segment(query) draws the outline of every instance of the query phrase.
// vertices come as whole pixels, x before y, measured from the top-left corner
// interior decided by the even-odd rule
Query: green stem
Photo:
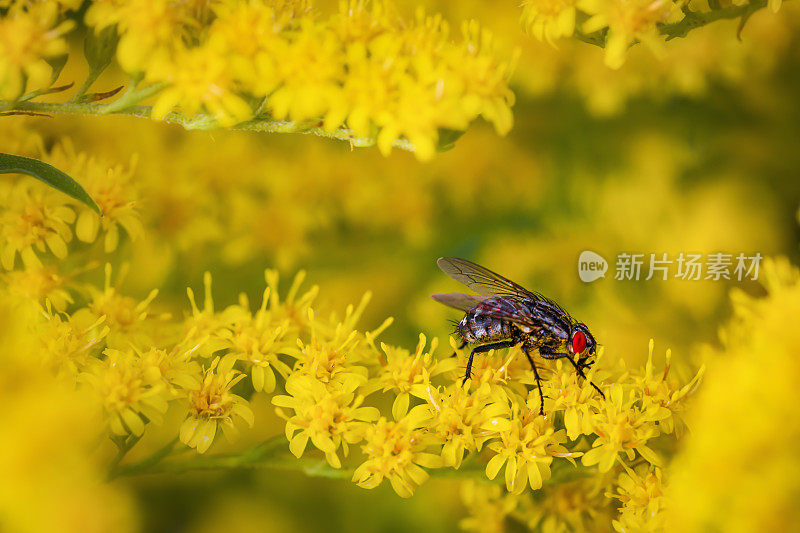
[[[685,16],[681,21],[671,24],[661,26],[660,31],[669,40],[678,37],[684,37],[689,31],[709,24],[719,20],[741,18],[745,20],[756,11],[766,7],[768,0],[753,0],[748,4],[737,6],[733,6],[722,9],[716,9],[705,13],[699,12],[687,12]]]
[[[128,89],[122,96],[113,102],[100,105],[100,114],[125,113],[128,109],[133,107],[140,102],[156,94],[165,88],[167,84],[162,82],[153,84],[139,89],[135,88],[138,82],[132,79]]]
[[[720,20],[741,18],[745,20],[756,11],[766,7],[768,0],[753,0],[748,4],[712,10],[708,12],[695,12],[684,10],[685,16],[681,21],[671,24],[664,24],[659,26],[659,32],[669,40],[679,37],[683,37],[692,30]],[[606,46],[607,28],[588,34],[575,30],[575,37],[579,40],[602,48]]]
[[[93,116],[111,114],[110,113],[151,119],[151,106],[133,105],[128,102],[140,101],[155,91],[155,87],[151,86],[144,89],[132,91],[130,98],[125,96],[110,104],[102,104],[86,102],[47,103],[41,102],[15,102],[0,100],[0,111],[27,111],[51,114],[73,114]],[[294,133],[311,134],[332,139],[347,141],[354,147],[366,147],[375,145],[375,139],[356,136],[350,129],[340,128],[330,132],[322,128],[320,121],[304,122],[280,121],[268,118],[257,118],[239,124],[230,129],[271,133]],[[213,117],[203,114],[188,117],[176,112],[171,112],[163,118],[163,122],[179,125],[189,130],[202,129],[210,129],[218,127]],[[397,148],[413,152],[415,147],[408,140],[398,139],[393,144]],[[117,102],[127,99],[121,104]]]
[[[120,461],[135,443],[131,444],[127,449],[120,448],[120,451],[110,465],[108,476],[109,480],[113,479],[122,475],[130,475],[138,470],[145,471],[148,469],[156,467],[162,460],[172,454],[175,446],[179,441],[178,436],[151,455],[137,463],[130,465],[119,466]]]
[[[307,457],[297,458],[288,453],[288,443],[283,435],[278,435],[241,454],[215,455],[198,455],[178,460],[160,461],[167,455],[161,455],[154,460],[158,453],[138,463],[123,466],[115,470],[111,478],[130,476],[160,474],[178,474],[200,471],[246,469],[269,469],[285,471],[300,471],[311,477],[348,480],[353,479],[354,469],[350,468],[337,469],[329,465],[325,459]],[[470,461],[474,456],[464,461],[460,469],[444,468],[431,469],[427,471],[432,478],[451,479],[474,479],[489,482],[485,475],[485,464],[478,461]],[[559,483],[590,475],[595,470],[580,467],[576,468],[564,462],[559,462],[553,465],[551,483]],[[493,482],[504,483],[503,476],[498,476]]]
[[[76,102],[81,100],[91,86],[97,79],[104,70],[98,69],[92,69],[89,73],[85,81],[72,98],[70,102]]]
[[[119,440],[121,441],[116,441],[118,448],[118,452],[112,461],[109,467],[110,470],[116,469],[118,465],[125,456],[135,445],[139,441],[141,437],[137,436],[131,436],[130,438]]]

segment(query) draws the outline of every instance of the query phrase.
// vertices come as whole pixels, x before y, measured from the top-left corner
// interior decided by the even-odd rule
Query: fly
[[[457,258],[443,257],[438,259],[437,264],[444,273],[475,291],[477,295],[454,293],[432,295],[433,299],[443,304],[467,312],[458,325],[458,332],[462,340],[459,350],[470,344],[476,345],[470,353],[463,384],[471,377],[471,370],[474,354],[521,345],[534,373],[540,398],[540,414],[543,414],[543,395],[539,373],[531,355],[535,348],[544,359],[556,359],[563,358],[570,362],[580,376],[586,380],[584,370],[591,367],[596,351],[596,342],[586,325],[575,320],[557,303],[541,294],[530,291],[500,275],[469,261]],[[591,385],[605,399],[603,392],[590,380]]]

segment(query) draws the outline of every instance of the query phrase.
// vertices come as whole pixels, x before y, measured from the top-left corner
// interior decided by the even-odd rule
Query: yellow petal
[[[214,421],[205,421],[198,426],[194,439],[198,453],[205,453],[213,442],[217,428],[217,423]]]
[[[580,434],[580,422],[578,416],[577,410],[574,408],[567,408],[564,413],[564,422],[568,438],[572,440],[576,439]]]
[[[276,377],[274,372],[271,367],[266,367],[264,371],[265,378],[263,386],[263,391],[270,393],[274,391],[276,386]]]
[[[392,414],[395,421],[399,421],[401,419],[407,414],[409,405],[410,398],[408,393],[401,393],[396,397],[392,407]]]
[[[258,392],[262,391],[264,387],[265,376],[264,373],[264,368],[258,365],[254,365],[251,370],[251,374],[254,390]]]
[[[142,435],[145,426],[143,421],[140,416],[130,409],[125,409],[121,414],[122,419],[124,423],[130,430],[134,435]]]
[[[94,213],[84,210],[79,214],[75,227],[75,233],[79,240],[89,243],[95,240],[100,223],[99,222],[99,217]]]
[[[486,469],[486,474],[488,478],[493,480],[495,478],[506,461],[506,457],[502,455],[498,454],[490,459],[487,464]]]
[[[506,466],[505,475],[505,480],[507,489],[512,492],[514,491],[516,482],[517,474],[517,458],[513,456],[508,458],[508,462]]]
[[[59,235],[55,234],[49,234],[45,239],[48,246],[52,252],[57,258],[62,259],[67,256],[67,247],[65,242]]]
[[[301,432],[291,439],[289,447],[290,451],[295,457],[300,458],[302,455],[307,445],[308,440],[308,436],[305,432]]]
[[[104,241],[104,249],[106,253],[112,252],[117,248],[119,240],[119,227],[115,224],[109,227],[106,233]]]
[[[396,475],[392,475],[389,479],[392,486],[395,491],[400,497],[405,498],[410,498],[413,494],[413,490],[409,484]]]
[[[180,428],[179,433],[180,441],[188,445],[191,441],[195,433],[199,420],[193,417],[190,417],[184,421]]]

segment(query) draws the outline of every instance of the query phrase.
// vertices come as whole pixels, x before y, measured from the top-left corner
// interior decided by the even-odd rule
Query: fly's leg
[[[605,400],[605,396],[603,392],[592,381],[588,380],[580,365],[579,365],[567,354],[549,354],[543,357],[552,358],[563,358],[569,361],[573,366],[579,375],[585,380],[589,381],[590,385],[599,393],[601,397]]]
[[[472,350],[467,363],[465,376],[462,382],[462,386],[471,376],[471,369],[473,358],[476,353],[483,353],[495,349],[509,348],[515,346],[520,341],[514,340],[507,340],[509,341],[504,341],[477,346]]]
[[[540,409],[539,414],[543,416],[544,412],[543,407],[544,397],[541,385],[541,380],[536,366],[530,354],[529,347],[524,344],[523,350],[533,370],[540,398]]]

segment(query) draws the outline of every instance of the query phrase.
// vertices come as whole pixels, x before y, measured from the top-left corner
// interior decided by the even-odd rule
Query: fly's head
[[[597,343],[585,324],[581,323],[576,323],[571,330],[568,345],[568,349],[571,355],[577,358],[577,364],[579,368],[588,368],[595,362],[591,359],[595,356]]]

